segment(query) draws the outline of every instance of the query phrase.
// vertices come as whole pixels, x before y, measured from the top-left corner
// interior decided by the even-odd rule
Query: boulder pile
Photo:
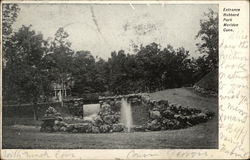
[[[45,112],[45,114],[43,118],[42,119],[43,123],[41,125],[40,131],[43,132],[52,132],[58,129],[58,127],[56,126],[60,125],[58,124],[63,125],[60,123],[64,123],[62,121],[63,119],[60,113],[56,111],[56,109],[52,107],[49,107]]]
[[[120,112],[116,112],[112,110],[110,105],[105,103],[106,104],[103,104],[99,112],[91,121],[87,121],[80,124],[70,124],[67,130],[68,132],[79,133],[103,133],[120,132],[124,131],[125,126],[121,123],[119,123],[120,116]]]
[[[47,109],[43,119],[43,123],[41,127],[41,131],[52,132],[59,132],[82,133],[104,133],[119,132],[123,132],[127,129],[124,124],[120,123],[120,119],[121,99],[124,97],[130,103],[132,107],[135,105],[147,108],[146,115],[148,111],[148,119],[141,125],[134,126],[131,131],[155,131],[164,130],[179,129],[189,127],[197,124],[202,123],[207,121],[213,117],[214,113],[208,111],[204,111],[186,106],[183,106],[179,104],[169,104],[169,102],[165,100],[154,100],[147,94],[133,94],[131,95],[122,96],[106,97],[100,97],[100,102],[101,108],[97,115],[92,116],[90,119],[86,119],[76,118],[69,119],[69,117],[62,118],[60,113],[58,113],[52,106]]]
[[[209,111],[202,111],[195,108],[191,108],[187,106],[183,106],[179,104],[169,104],[168,101],[162,100],[158,101],[150,99],[148,95],[143,95],[142,98],[144,105],[148,105],[149,107],[149,115],[150,119],[146,124],[135,129],[136,130],[138,129],[148,131],[146,130],[153,131],[162,130],[177,129],[184,128],[205,122],[210,119],[215,114]]]
[[[213,97],[217,97],[218,95],[218,93],[214,91],[203,88],[198,86],[199,85],[194,85],[193,88],[195,91],[203,95],[207,95]]]
[[[83,99],[79,98],[77,99],[75,99],[64,102],[64,104],[68,109],[68,110],[71,115],[79,117],[83,117],[83,103],[84,105]]]
[[[92,120],[82,120],[81,122],[77,119],[73,117],[71,118],[73,119],[69,119],[69,117],[65,118],[65,120],[61,117],[60,113],[57,112],[53,107],[49,107],[46,111],[45,115],[44,116],[40,131],[45,132],[61,132],[82,133],[103,133],[120,132],[124,131],[125,126],[121,123],[119,123],[120,116],[120,112],[115,112],[111,110],[111,106],[107,104],[106,104],[104,105],[103,105],[98,115],[94,116]],[[74,120],[79,122],[81,123],[72,123],[74,121]],[[65,121],[67,121],[71,121],[71,123],[67,123]]]

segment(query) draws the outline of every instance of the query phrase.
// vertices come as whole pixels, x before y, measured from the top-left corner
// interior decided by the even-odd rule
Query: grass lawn
[[[184,149],[192,148],[209,149],[218,148],[218,102],[217,98],[206,97],[202,97],[194,93],[192,89],[184,88],[177,89],[173,89],[152,93],[151,96],[155,99],[164,99],[169,100],[170,103],[176,103],[200,109],[207,109],[216,113],[215,117],[207,122],[186,129],[162,131],[148,132],[119,133],[95,134],[51,133],[41,133],[38,126],[21,125],[16,122],[17,125],[3,125],[3,148],[7,149],[15,148],[26,149],[30,148],[37,149],[58,149],[63,148],[68,149],[72,148],[77,149],[104,149],[102,148],[111,149],[130,149],[134,148],[141,149],[150,149],[179,148]]]

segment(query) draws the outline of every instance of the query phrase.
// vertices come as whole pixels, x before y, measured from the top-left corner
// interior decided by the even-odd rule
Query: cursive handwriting
[[[135,159],[148,158],[156,156],[158,156],[158,154],[147,153],[143,153],[137,152],[134,150],[132,151],[130,151],[127,155],[127,159]]]

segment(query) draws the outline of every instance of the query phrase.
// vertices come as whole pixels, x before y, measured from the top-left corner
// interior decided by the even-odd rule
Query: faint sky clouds
[[[197,40],[195,40],[195,36],[200,28],[199,23],[204,13],[210,8],[217,12],[219,6],[215,5],[166,5],[137,5],[133,4],[134,9],[128,4],[112,4],[114,5],[100,4],[36,4],[19,4],[21,10],[16,23],[14,24],[14,28],[18,29],[22,25],[28,25],[32,24],[34,30],[42,32],[44,34],[44,38],[53,37],[56,31],[60,27],[64,27],[69,34],[69,39],[72,43],[72,47],[75,51],[80,50],[89,50],[95,56],[99,56],[107,59],[112,51],[123,49],[127,52],[132,50],[130,48],[132,42],[138,45],[142,44],[145,45],[153,42],[160,43],[162,47],[166,47],[170,43],[174,48],[183,47],[188,50],[192,56],[197,56],[199,53],[195,53]]]

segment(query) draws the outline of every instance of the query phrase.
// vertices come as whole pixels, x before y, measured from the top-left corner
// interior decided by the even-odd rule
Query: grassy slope
[[[218,91],[218,69],[216,69],[210,72],[206,75],[199,81],[195,84],[198,86],[207,90]]]
[[[212,111],[216,113],[218,112],[218,99],[214,97],[203,97],[195,93],[192,88],[178,88],[176,89],[170,89],[153,93],[150,94],[150,95],[153,99],[160,100],[168,100],[170,104],[171,103],[176,103],[186,106],[197,108],[203,110],[207,110]]]
[[[216,98],[211,98],[201,97],[195,94],[191,89],[179,88],[152,93],[151,96],[157,99],[166,99],[173,103],[177,103],[203,109],[207,109],[216,113],[216,116],[211,120],[205,123],[201,124],[185,129],[164,131],[150,132],[119,133],[105,134],[80,134],[58,133],[43,133],[39,132],[39,128],[35,128],[34,126],[20,127],[3,126],[3,148],[78,148],[83,148],[81,149],[94,148],[98,149],[101,148],[137,148],[141,149],[146,148],[156,149],[161,148],[218,148],[218,143],[217,138],[218,132],[217,128],[218,121],[217,114],[218,102]]]

